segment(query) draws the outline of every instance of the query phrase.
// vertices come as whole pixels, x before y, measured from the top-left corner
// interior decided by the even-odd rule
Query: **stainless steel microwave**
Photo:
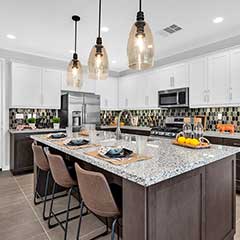
[[[172,107],[189,107],[189,88],[182,88],[180,89],[173,89],[169,90],[161,91],[158,92],[158,106],[161,107],[171,108]]]

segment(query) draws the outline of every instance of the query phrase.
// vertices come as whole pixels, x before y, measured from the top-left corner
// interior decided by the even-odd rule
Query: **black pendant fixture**
[[[101,32],[101,14],[102,2],[103,1],[99,0],[99,15],[98,32],[98,36],[96,40],[96,44],[93,47],[90,53],[88,61],[88,68],[89,78],[91,79],[100,80],[104,80],[108,78],[108,56],[106,50],[103,45],[102,43]]]
[[[70,62],[67,69],[67,84],[69,87],[80,88],[81,88],[82,84],[82,66],[79,60],[78,61],[77,48],[77,24],[80,20],[80,17],[76,15],[72,16],[72,19],[75,23],[75,38],[74,49],[73,58]]]
[[[153,36],[151,30],[149,26],[146,22],[144,18],[144,13],[142,10],[142,0],[139,0],[139,12],[138,10],[136,21],[132,27],[129,35],[127,51],[129,68],[136,70],[142,70],[150,68],[154,65],[154,47]]]

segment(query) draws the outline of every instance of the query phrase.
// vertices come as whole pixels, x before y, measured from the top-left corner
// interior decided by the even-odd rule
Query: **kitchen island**
[[[67,161],[76,161],[90,169],[103,172],[107,178],[109,182],[114,182],[118,184],[122,187],[123,195],[123,214],[122,218],[123,226],[123,240],[176,240],[233,240],[235,232],[235,214],[236,210],[235,197],[235,156],[240,150],[239,148],[225,146],[213,145],[210,149],[200,150],[188,149],[172,145],[170,139],[152,139],[147,143],[146,154],[152,157],[151,159],[126,165],[118,166],[91,156],[84,154],[97,148],[90,148],[79,150],[71,150],[65,146],[61,146],[54,141],[47,140],[44,136],[39,135],[31,137],[40,144],[50,147],[51,150],[60,154],[66,157]],[[118,145],[125,146],[134,150],[136,149],[136,143],[128,140],[118,140],[112,139],[106,134],[101,133],[96,139],[96,143],[109,146]]]

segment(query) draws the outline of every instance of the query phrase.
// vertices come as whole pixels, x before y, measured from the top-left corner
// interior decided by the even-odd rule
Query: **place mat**
[[[65,141],[58,141],[60,142],[56,142],[56,144],[67,148],[73,150],[83,149],[85,148],[98,147],[101,145],[97,144],[87,144],[79,146],[70,146],[65,144]]]
[[[133,153],[131,157],[127,158],[123,158],[120,160],[107,158],[103,157],[98,154],[98,151],[94,151],[92,152],[85,152],[85,154],[99,159],[102,160],[109,162],[115,165],[124,165],[132,163],[139,161],[148,160],[150,160],[152,157],[147,156],[139,155],[135,153]]]

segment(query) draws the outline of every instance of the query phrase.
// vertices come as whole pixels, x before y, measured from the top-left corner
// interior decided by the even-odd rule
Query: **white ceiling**
[[[95,42],[97,31],[98,0],[42,0],[38,1],[34,0],[0,0],[0,48],[4,48],[59,59],[70,60],[71,56],[69,52],[73,47],[73,23],[70,17],[74,14],[81,15],[81,21],[79,25],[79,32],[78,51],[81,62],[86,65],[90,50]],[[239,16],[240,0],[170,0],[166,1],[160,0],[143,0],[143,9],[145,13],[145,18],[151,27],[154,35],[156,50],[156,59],[160,59],[175,54],[240,34],[240,20]],[[127,60],[126,51],[128,35],[131,26],[135,20],[138,4],[138,0],[103,0],[103,26],[107,26],[111,29],[108,33],[103,33],[103,42],[108,51],[110,66],[112,70],[120,71],[127,69]],[[176,24],[185,29],[168,37],[163,37],[159,35],[159,30],[172,24]],[[219,24],[213,24],[212,19],[219,16],[224,17],[224,22]],[[13,34],[18,38],[15,40],[6,39],[6,34]],[[113,60],[117,60],[115,64],[110,63]]]

